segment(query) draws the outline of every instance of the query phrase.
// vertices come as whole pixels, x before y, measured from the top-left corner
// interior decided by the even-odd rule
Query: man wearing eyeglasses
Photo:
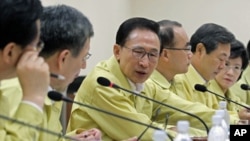
[[[64,5],[58,6],[52,6],[44,7],[43,12],[41,18],[41,40],[37,49],[40,50],[40,56],[43,56],[45,61],[48,63],[50,72],[57,75],[63,76],[63,78],[51,77],[49,91],[54,90],[63,93],[65,93],[68,85],[79,75],[81,69],[86,68],[86,61],[92,55],[88,52],[90,48],[90,39],[93,35],[93,29],[91,24],[89,20],[80,12],[74,8]],[[62,106],[62,102],[55,102],[46,97],[44,101],[43,115],[42,116],[44,119],[42,126],[44,128],[55,132],[59,134],[62,132],[62,127],[60,121],[61,110]],[[73,137],[82,141],[89,141],[93,140],[97,141],[101,140],[101,134],[99,130],[95,129],[88,130],[86,129]],[[15,80],[10,80],[5,82],[4,86],[6,86],[5,90],[9,95],[11,91],[19,91],[19,95],[21,95],[22,91],[18,85]],[[63,139],[60,137],[43,132],[39,132],[37,136],[39,141],[58,141]],[[44,40],[44,47],[42,47],[43,42]],[[48,93],[48,85],[46,89]]]
[[[159,85],[164,89],[172,90],[175,94],[174,86],[173,88],[172,83],[174,80],[174,76],[177,74],[186,73],[188,70],[188,66],[190,65],[192,56],[191,47],[189,43],[189,39],[184,29],[181,24],[175,21],[167,20],[163,20],[158,22],[160,26],[161,45],[163,49],[162,53],[160,54],[158,64],[155,71],[153,73],[150,78],[153,82]]]
[[[97,78],[101,76],[105,77],[114,83],[124,88],[135,92],[150,98],[163,102],[167,102],[169,92],[163,91],[156,85],[146,82],[156,67],[158,62],[159,56],[162,50],[160,43],[159,32],[159,27],[158,23],[151,20],[138,17],[140,18],[131,18],[123,22],[118,29],[116,37],[116,43],[113,47],[113,56],[109,59],[98,63],[94,69],[87,75],[79,89],[74,100],[78,102],[89,104],[95,107],[114,112],[122,116],[148,124],[151,124],[160,128],[164,130],[164,123],[160,122],[153,122],[152,118],[155,112],[161,107],[161,111],[158,115],[157,121],[163,121],[167,112],[178,119],[188,119],[190,117],[184,114],[180,117],[180,113],[167,107],[160,105],[127,92],[108,87],[104,87],[97,83]],[[139,136],[144,131],[146,127],[127,121],[98,112],[74,105],[72,111],[68,127],[68,132],[73,132],[78,129],[84,127],[89,128],[96,127],[102,130],[104,141],[119,140],[134,136]],[[154,130],[149,128],[142,137],[141,140],[152,140],[152,137]],[[191,134],[202,136],[205,132],[193,129]],[[171,130],[173,126],[167,126],[171,135],[175,135],[175,132]],[[189,107],[187,106],[182,106],[184,110],[188,111]],[[197,127],[204,128],[202,124],[198,123]],[[187,101],[186,100],[186,105],[193,104]]]
[[[207,107],[200,103],[196,103],[190,102],[178,96],[175,89],[174,83],[175,79],[174,78],[176,74],[186,73],[191,62],[192,53],[191,51],[191,47],[189,43],[189,39],[184,29],[181,24],[176,21],[167,20],[163,20],[158,22],[160,26],[160,31],[161,45],[163,49],[159,57],[158,65],[148,81],[148,83],[152,83],[159,86],[163,91],[172,91],[168,95],[160,94],[157,94],[163,97],[167,97],[167,101],[166,103],[178,108],[182,109],[187,106],[190,108],[186,111],[203,118],[208,126],[211,126],[211,118],[214,114],[215,110]],[[168,119],[169,124],[175,124],[178,120],[180,115],[177,114],[173,115],[169,115],[169,121]],[[197,127],[197,125],[201,125],[201,123],[196,121],[198,120],[192,117],[190,117],[187,119],[190,123],[191,127]]]
[[[123,86],[128,89],[131,89],[138,92],[142,91],[144,82],[149,76],[155,67],[158,60],[158,55],[160,51],[160,41],[158,35],[158,24],[148,19],[138,18],[134,18],[126,21],[121,25],[117,33],[116,39],[116,43],[113,48],[114,55],[108,60],[98,63],[94,69],[87,75],[75,96],[75,101],[88,104],[101,109],[112,112],[122,116],[146,123],[150,123],[150,119],[152,112],[152,107],[148,107],[147,112],[145,110],[144,103],[149,106],[144,100],[127,93],[110,88],[107,88],[99,85],[96,81],[99,76],[103,76]],[[67,131],[72,133],[81,128],[93,128],[93,127],[101,129],[104,141],[119,140],[123,140],[127,138],[140,135],[140,134],[146,127],[127,121],[98,112],[81,107],[73,104],[72,111]],[[153,130],[149,129],[142,138],[142,140],[151,140]]]
[[[3,80],[9,79],[17,76],[22,88],[23,95],[19,95],[19,93],[7,93],[1,88],[0,95],[0,137],[0,141],[36,141],[39,134],[38,130],[17,123],[17,121],[12,121],[4,120],[3,118],[17,120],[24,123],[28,123],[38,128],[42,126],[43,120],[43,114],[42,109],[44,106],[44,100],[47,94],[47,90],[49,83],[49,69],[48,65],[43,58],[38,56],[38,49],[40,46],[39,42],[40,34],[40,18],[42,11],[42,6],[40,0],[1,0],[0,5],[1,12],[0,13],[0,77],[1,85]]]
[[[50,85],[49,90],[54,90],[63,93],[65,93],[68,86],[79,74],[81,69],[85,69],[87,64],[87,60],[92,55],[89,53],[90,45],[90,40],[94,33],[92,25],[86,16],[84,15],[78,10],[72,7],[65,5],[59,5],[57,6],[49,6],[44,8],[41,18],[41,40],[44,41],[44,46],[40,53],[40,56],[43,56],[46,62],[48,63],[50,72],[57,75],[63,76],[63,78],[51,77]],[[46,97],[45,99],[43,111],[44,123],[43,121],[42,127],[60,134],[62,131],[62,126],[60,122],[60,118],[62,106],[62,102],[57,102],[53,101]],[[80,141],[102,141],[100,129],[93,128],[89,128],[83,127],[75,132],[71,137]],[[47,134],[49,133],[40,132],[39,136],[38,134],[39,141],[62,141],[63,139],[55,135]],[[13,89],[19,89],[20,96],[21,94],[20,88],[15,82],[13,86],[13,80],[11,80],[4,85],[9,87],[5,90],[13,91]],[[132,138],[127,141],[135,141],[137,138]]]
[[[185,99],[192,102],[198,102],[203,104],[212,109],[218,110],[218,105],[216,96],[210,93],[200,92],[194,89],[195,84],[200,84],[204,85],[208,87],[210,84],[210,80],[214,79],[214,78],[225,66],[225,64],[229,57],[230,53],[231,44],[235,39],[234,35],[224,27],[213,23],[207,23],[198,28],[191,38],[190,43],[192,47],[191,51],[192,51],[193,55],[191,59],[191,64],[188,69],[188,72],[184,74],[179,74],[175,76],[174,87],[176,94]],[[239,119],[238,112],[231,112],[230,117],[231,123]]]
[[[215,96],[211,94],[206,94],[195,90],[194,85],[197,84],[209,85],[209,81],[214,78],[216,74],[225,67],[225,64],[230,54],[230,46],[231,42],[235,40],[235,38],[233,34],[225,28],[219,25],[212,23],[207,23],[198,28],[191,38],[190,43],[192,47],[191,51],[192,51],[193,55],[191,59],[191,64],[188,69],[188,72],[184,74],[180,74],[176,75],[175,80],[174,86],[176,90],[176,94],[190,101],[195,102],[199,102],[204,104],[209,107],[214,109],[218,109],[218,107],[215,107],[214,100],[215,102]]]

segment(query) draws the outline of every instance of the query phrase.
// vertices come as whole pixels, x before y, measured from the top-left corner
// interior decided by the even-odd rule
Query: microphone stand
[[[86,107],[90,109],[98,111],[103,113],[109,115],[122,119],[128,121],[139,124],[139,125],[143,125],[144,126],[149,127],[156,130],[161,130],[160,128],[153,126],[150,124],[146,124],[142,122],[140,122],[136,120],[125,117],[108,111],[97,108],[86,104],[75,101],[70,98],[64,96],[60,93],[55,91],[51,91],[48,93],[48,97],[53,100],[55,101],[59,101],[62,100],[66,102],[72,103],[82,106]],[[166,133],[169,137],[171,140],[171,141],[173,140],[171,136],[167,133]]]
[[[171,108],[177,111],[182,112],[186,114],[194,117],[198,119],[204,126],[208,135],[209,132],[209,128],[208,127],[203,120],[199,117],[193,114],[182,110],[172,106],[166,104],[158,101],[154,99],[148,97],[137,93],[131,91],[123,88],[117,85],[115,85],[114,88],[117,88],[125,91],[135,95],[146,99],[150,101],[152,101],[158,104]]]
[[[220,95],[207,89],[207,87],[201,84],[197,84],[193,87],[198,91],[202,92],[206,92],[206,91],[219,97],[231,102],[245,108],[248,110],[250,110],[250,107],[248,107],[239,103],[232,100],[226,97]]]
[[[0,118],[5,120],[13,122],[18,124],[23,125],[27,127],[29,127],[37,130],[40,131],[53,135],[58,136],[58,137],[74,141],[80,141],[77,139],[75,139],[69,136],[63,135],[63,134],[52,131],[38,126],[32,125],[28,123],[12,118],[9,117],[4,115],[0,114]]]
[[[250,110],[250,107],[248,107],[239,103],[234,101],[230,99],[220,95],[216,93],[209,90],[207,90],[208,92],[213,94],[224,99],[233,103],[242,107],[247,108],[245,109]]]

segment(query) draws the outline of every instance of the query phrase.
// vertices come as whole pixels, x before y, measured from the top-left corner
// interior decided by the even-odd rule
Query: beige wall
[[[94,65],[101,60],[106,59],[112,54],[112,47],[115,41],[115,34],[117,29],[121,22],[130,17],[141,16],[156,20],[167,19],[176,20],[183,24],[183,25],[190,36],[202,23],[212,22],[223,25],[233,32],[239,40],[241,40],[245,45],[250,38],[250,0],[42,0],[43,5],[60,4],[65,4],[73,6],[83,12],[90,20],[94,26],[95,36],[92,38],[90,51],[93,55],[88,61],[87,69],[81,72],[86,75]]]
[[[192,35],[195,30],[201,25],[208,22],[213,22],[224,26],[234,33],[237,38],[246,44],[250,37],[250,0],[134,0],[133,13],[131,14],[138,16],[145,16],[151,18],[155,20],[168,19],[176,20],[182,23],[189,35]]]

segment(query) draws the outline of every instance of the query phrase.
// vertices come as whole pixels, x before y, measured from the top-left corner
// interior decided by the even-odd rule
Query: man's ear
[[[16,59],[19,58],[20,55],[22,51],[20,47],[19,48],[17,44],[12,42],[13,43],[8,43],[4,48],[2,51],[3,52],[2,55],[3,53],[3,58],[2,58],[4,62],[8,63],[9,64],[12,62],[16,62]]]
[[[199,43],[196,45],[196,49],[195,53],[196,53],[200,56],[204,55],[205,53],[206,55],[206,49],[203,43]]]
[[[65,62],[66,64],[67,59],[69,58],[70,52],[70,51],[66,49],[60,52],[59,53],[57,58],[59,58],[57,60],[59,68],[61,69],[63,66]]]
[[[120,54],[121,46],[117,44],[116,43],[113,47],[113,54],[114,54],[116,59],[119,60],[120,60]]]
[[[160,52],[160,57],[169,58],[169,51],[167,49],[163,49],[161,53]]]

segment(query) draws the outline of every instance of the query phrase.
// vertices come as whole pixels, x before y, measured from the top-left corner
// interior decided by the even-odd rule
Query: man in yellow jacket
[[[64,77],[64,80],[52,77],[51,78],[49,90],[55,90],[60,92],[65,93],[67,87],[80,72],[80,70],[86,68],[86,60],[90,56],[88,52],[90,47],[90,39],[93,35],[93,29],[91,24],[87,18],[83,14],[77,10],[75,8],[63,5],[58,6],[53,6],[45,7],[41,19],[41,39],[46,43],[42,51],[41,49],[40,55],[44,57],[45,60],[49,65],[50,72],[52,72],[55,74],[59,74]],[[62,102],[55,102],[46,97],[44,102],[43,113],[42,117],[43,117],[42,127],[58,133],[62,133],[62,127],[59,119],[61,114]],[[20,102],[22,95],[22,90],[18,82],[17,84],[17,79],[11,79],[13,80],[4,81],[3,85],[1,89],[4,95],[13,97],[15,96],[11,96],[13,92],[16,94],[16,97],[11,99],[14,104],[11,110],[15,111],[15,104]],[[62,139],[57,136],[53,135],[43,132],[39,132],[38,136],[40,141],[49,140],[54,140],[54,141]],[[84,137],[80,133],[76,138],[82,139],[86,139],[96,138],[91,135],[88,137]],[[100,141],[101,136],[100,132],[96,129],[96,133],[98,132],[97,137]]]
[[[226,61],[229,59],[230,53],[231,43],[235,40],[234,35],[225,28],[219,25],[211,23],[202,25],[191,37],[190,44],[192,45],[192,49],[193,55],[191,59],[191,64],[188,69],[188,73],[176,75],[174,85],[177,94],[187,100],[194,102],[199,102],[213,109],[218,109],[218,101],[216,96],[208,92],[199,92],[194,88],[195,84],[201,84],[210,87],[210,80],[214,78],[220,71],[224,69]],[[249,119],[249,116],[246,110],[241,111],[238,115],[238,111],[230,111],[232,117],[230,122],[232,123],[238,118],[246,118],[247,115]],[[218,91],[213,91],[216,93]]]
[[[217,96],[217,101],[214,102],[218,105],[216,106],[219,107],[219,102],[226,99],[221,98],[225,97],[234,101],[242,105],[247,106],[247,104],[246,104],[239,99],[236,94],[232,89],[232,87],[239,79],[241,75],[243,70],[247,67],[248,63],[248,59],[247,52],[244,45],[238,40],[235,40],[235,41],[231,43],[231,49],[230,56],[224,68],[216,75],[214,79],[210,81],[208,88],[210,91],[215,92],[220,95],[223,97],[221,97]],[[231,113],[236,113],[238,112],[241,119],[250,119],[248,110],[247,109],[232,102],[228,101],[227,102],[227,108],[230,114]],[[239,121],[234,119],[235,120],[231,120],[231,122]]]
[[[204,104],[213,109],[217,109],[214,102],[216,98],[213,94],[200,92],[194,89],[195,84],[200,84],[209,85],[209,80],[213,79],[218,72],[223,69],[228,58],[230,54],[230,46],[231,42],[235,39],[233,34],[223,27],[219,25],[212,23],[207,23],[198,28],[191,38],[190,43],[192,47],[191,51],[192,51],[193,55],[191,59],[191,64],[188,69],[188,72],[184,74],[178,74],[175,78],[175,82],[176,94],[190,101],[195,102],[199,102]]]
[[[38,56],[38,51],[42,46],[41,42],[39,42],[40,32],[40,18],[42,11],[42,6],[40,0],[1,0],[0,7],[1,11],[0,16],[0,81],[12,78],[17,76],[23,91],[23,96],[18,97],[19,93],[12,93],[7,95],[0,91],[0,116],[1,114],[0,123],[0,141],[31,141],[36,140],[39,135],[39,131],[33,128],[14,122],[2,119],[3,117],[30,124],[34,126],[41,127],[43,122],[43,114],[42,109],[44,106],[44,101],[49,83],[49,70],[48,66],[41,57]],[[18,99],[17,97],[21,98],[16,104],[14,99]],[[15,106],[15,110],[13,110],[13,106]]]
[[[184,29],[181,24],[175,21],[167,20],[163,20],[158,22],[160,25],[160,30],[161,44],[163,48],[163,50],[159,58],[159,61],[155,71],[153,73],[148,81],[151,81],[157,85],[163,90],[169,91],[169,90],[174,93],[176,93],[175,85],[174,84],[175,80],[174,78],[176,74],[186,73],[188,71],[188,67],[190,64],[192,55],[190,43],[189,45],[189,39]],[[201,118],[204,113],[200,112],[200,113],[196,111],[198,111],[200,106],[197,106],[192,109],[191,108],[190,112],[194,113]],[[206,123],[211,123],[211,116],[206,117],[209,122]],[[205,111],[203,112],[215,111],[212,109],[207,107],[207,109],[211,109],[208,111],[203,110]],[[195,126],[193,122],[190,122],[191,126]],[[200,103],[196,102],[197,105],[204,105]],[[235,120],[239,119],[237,117],[233,119]],[[184,99],[181,101],[185,101]]]
[[[202,119],[211,126],[210,117],[214,114],[214,110],[209,109],[205,106],[201,104],[192,103],[182,99],[169,91],[162,90],[158,85],[146,81],[154,70],[157,64],[159,55],[162,50],[158,34],[159,30],[159,26],[156,22],[143,18],[131,18],[122,23],[119,28],[116,37],[116,43],[113,48],[114,55],[110,58],[97,64],[95,68],[90,72],[84,80],[77,93],[75,99],[75,101],[91,105],[104,110],[111,111],[122,116],[129,118],[148,124],[154,123],[153,125],[163,129],[164,125],[162,121],[166,118],[166,113],[170,114],[169,120],[172,124],[181,119],[186,119],[190,121],[195,128],[204,129],[204,126],[196,119],[177,111],[132,94],[123,90],[106,87],[98,84],[97,80],[100,76],[105,77],[114,83],[126,89],[130,90],[139,94],[176,107],[185,111],[191,111],[196,108],[194,112],[201,116]],[[144,131],[145,127],[132,122],[123,120],[73,104],[72,111],[68,127],[67,132],[75,132],[80,128],[84,127],[91,128],[95,127],[101,129],[104,141],[121,140],[133,136],[138,136]],[[154,129],[148,129],[146,133],[142,136],[142,140],[152,140]],[[156,122],[151,121],[153,116],[159,107],[161,111],[157,117]],[[205,134],[200,134],[201,136]]]
[[[40,55],[44,57],[45,61],[48,63],[50,71],[57,75],[64,76],[59,79],[51,76],[49,91],[54,90],[63,93],[65,93],[68,86],[79,74],[81,69],[86,68],[87,59],[92,55],[89,53],[90,45],[90,39],[94,34],[92,26],[88,18],[75,8],[65,5],[59,5],[57,6],[51,6],[45,7],[41,19],[41,39],[46,43],[42,51],[41,49]],[[44,102],[43,115],[43,120],[42,127],[51,131],[58,133],[62,133],[62,126],[60,122],[60,118],[62,105],[62,102],[51,101],[47,96]],[[101,141],[101,132],[97,129],[94,128],[87,130],[88,128],[83,127],[77,134],[72,137],[82,141]],[[21,97],[21,89],[14,79],[3,82],[6,83],[1,87],[4,91],[5,95],[11,95],[13,91],[17,91],[14,93],[19,93],[13,102],[13,103],[17,103],[20,101],[19,97]],[[38,136],[40,141],[58,141],[64,139],[57,136],[42,132],[40,132]],[[131,141],[135,141],[137,138],[131,138]],[[15,108],[13,105],[13,110]]]
[[[92,55],[89,53],[90,45],[90,40],[94,33],[92,25],[86,16],[78,10],[70,6],[64,5],[57,5],[53,6],[44,7],[44,11],[41,18],[41,38],[45,44],[44,48],[41,52],[40,55],[44,57],[45,60],[48,64],[51,72],[58,74],[64,77],[64,80],[52,77],[51,76],[50,89],[48,90],[54,90],[65,94],[68,86],[80,73],[80,69],[85,69],[87,64],[87,59]],[[62,127],[59,119],[61,114],[62,102],[56,102],[51,100],[47,97],[45,101],[44,114],[44,120],[45,118],[44,127],[59,133],[62,132]],[[100,130],[94,129],[87,131],[83,132],[79,132],[79,134],[73,137],[84,141],[91,140],[101,140],[101,135]],[[52,141],[61,140],[60,138],[46,134],[41,134],[40,140],[50,140]]]

